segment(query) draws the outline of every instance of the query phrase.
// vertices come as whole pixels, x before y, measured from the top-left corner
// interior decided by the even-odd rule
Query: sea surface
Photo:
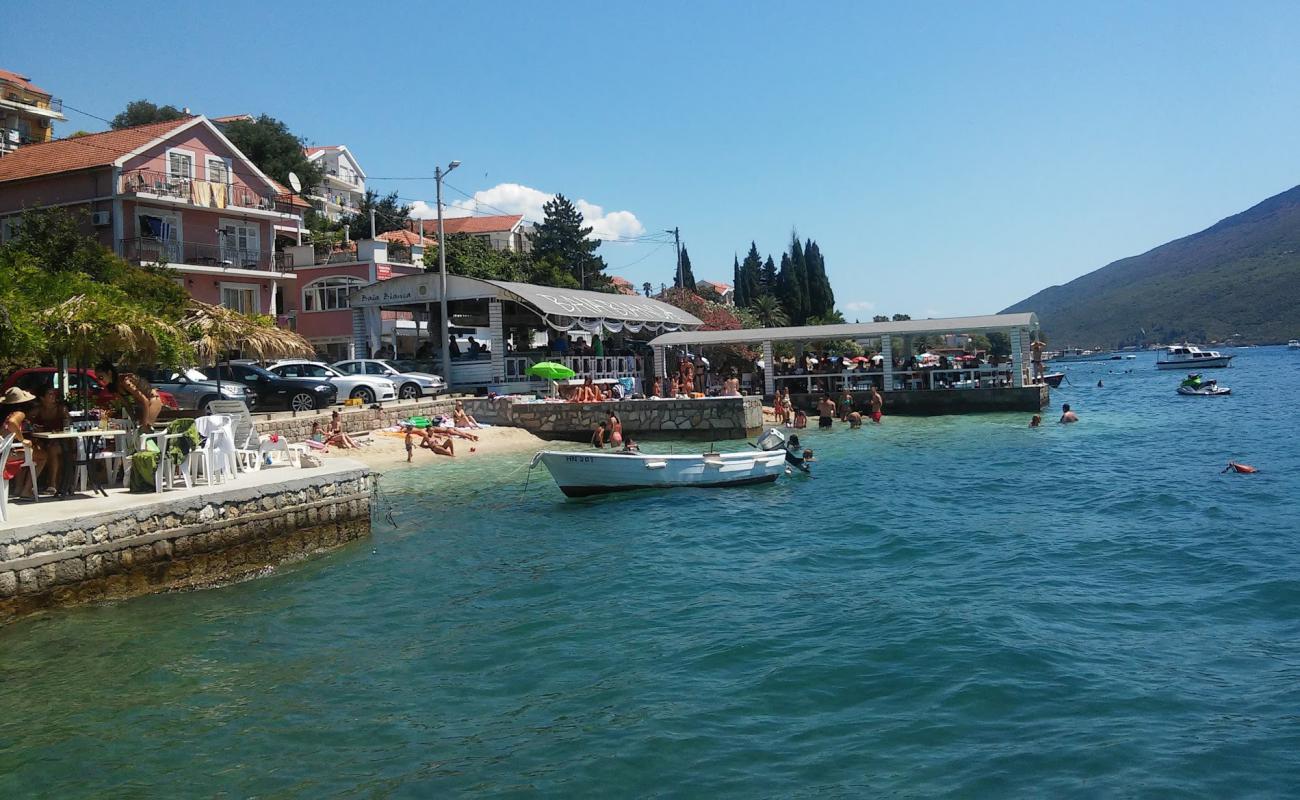
[[[884,425],[803,434],[818,458],[814,476],[730,491],[683,490],[568,502],[526,455],[468,459],[456,469],[394,471],[380,481],[384,498],[372,538],[238,585],[61,611],[0,628],[0,797],[885,797],[1284,797],[1300,792],[1300,467],[1296,431],[1300,351],[1239,349],[1232,369],[1213,371],[1231,398],[1182,398],[1173,393],[1181,374],[1156,371],[1151,353],[1130,361],[1071,365],[1041,429],[1028,428],[1029,413],[917,419],[886,416]],[[1257,475],[1221,474],[1229,458],[1259,467]],[[1082,422],[1055,425],[1060,402],[1071,402]]]

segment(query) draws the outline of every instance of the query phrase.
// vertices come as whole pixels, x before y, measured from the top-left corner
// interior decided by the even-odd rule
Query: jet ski
[[[1225,396],[1231,394],[1231,388],[1218,386],[1216,380],[1203,380],[1199,374],[1189,374],[1187,378],[1182,381],[1176,390],[1178,394],[1188,396]]]

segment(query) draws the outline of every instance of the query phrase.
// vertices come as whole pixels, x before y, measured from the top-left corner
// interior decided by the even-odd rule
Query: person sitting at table
[[[37,404],[28,416],[35,430],[43,432],[60,432],[69,429],[70,415],[58,389],[48,383],[43,386],[38,394]],[[48,477],[46,481],[48,489],[52,491],[58,488],[63,459],[65,445],[51,439],[37,446],[46,450]]]
[[[27,435],[32,425],[28,417],[35,405],[35,396],[19,387],[15,386],[9,388],[0,399],[0,437],[13,434],[15,447],[20,445],[31,454],[38,478],[44,470],[47,460],[47,452],[45,448],[37,447]],[[18,471],[25,460],[11,451],[8,463],[3,465],[4,475],[2,479],[7,480],[17,475],[20,479],[16,489],[18,494],[24,493],[28,488],[29,473],[25,470]],[[37,487],[31,486],[31,492],[37,491]]]
[[[127,372],[120,372],[116,366],[110,363],[104,363],[100,368],[107,376],[106,382],[109,389],[118,395],[133,402],[136,408],[135,421],[143,434],[151,431],[162,409],[162,402],[158,391],[140,376]]]

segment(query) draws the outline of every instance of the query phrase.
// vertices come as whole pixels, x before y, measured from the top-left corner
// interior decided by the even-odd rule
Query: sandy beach
[[[515,452],[533,452],[544,448],[548,442],[525,430],[511,427],[489,427],[465,432],[479,436],[478,442],[453,437],[455,457],[443,456],[418,447],[418,438],[412,461],[408,465],[403,435],[380,431],[373,432],[367,438],[371,443],[355,449],[343,449],[332,447],[321,455],[326,459],[339,457],[359,460],[374,468],[391,469],[403,466],[426,466],[431,463],[445,464],[449,465],[487,455]]]

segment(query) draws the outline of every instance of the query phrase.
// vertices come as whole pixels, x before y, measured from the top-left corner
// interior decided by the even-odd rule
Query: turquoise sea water
[[[1263,348],[1238,351],[1237,365],[1214,375],[1235,391],[1231,398],[1180,398],[1172,392],[1181,375],[1155,371],[1149,353],[1131,362],[1073,365],[1052,403],[1072,402],[1083,422],[1029,430],[1027,414],[910,419],[887,417],[884,426],[804,436],[820,458],[815,478],[729,491],[678,491],[567,503],[540,469],[524,493],[527,456],[483,458],[456,470],[394,471],[382,481],[397,529],[380,519],[370,540],[240,585],[52,613],[0,629],[0,797],[193,796],[699,796],[1271,797],[1293,795],[1300,783],[1300,480],[1293,405],[1300,385],[1300,353]],[[1257,465],[1257,476],[1219,474],[1229,457]]]

